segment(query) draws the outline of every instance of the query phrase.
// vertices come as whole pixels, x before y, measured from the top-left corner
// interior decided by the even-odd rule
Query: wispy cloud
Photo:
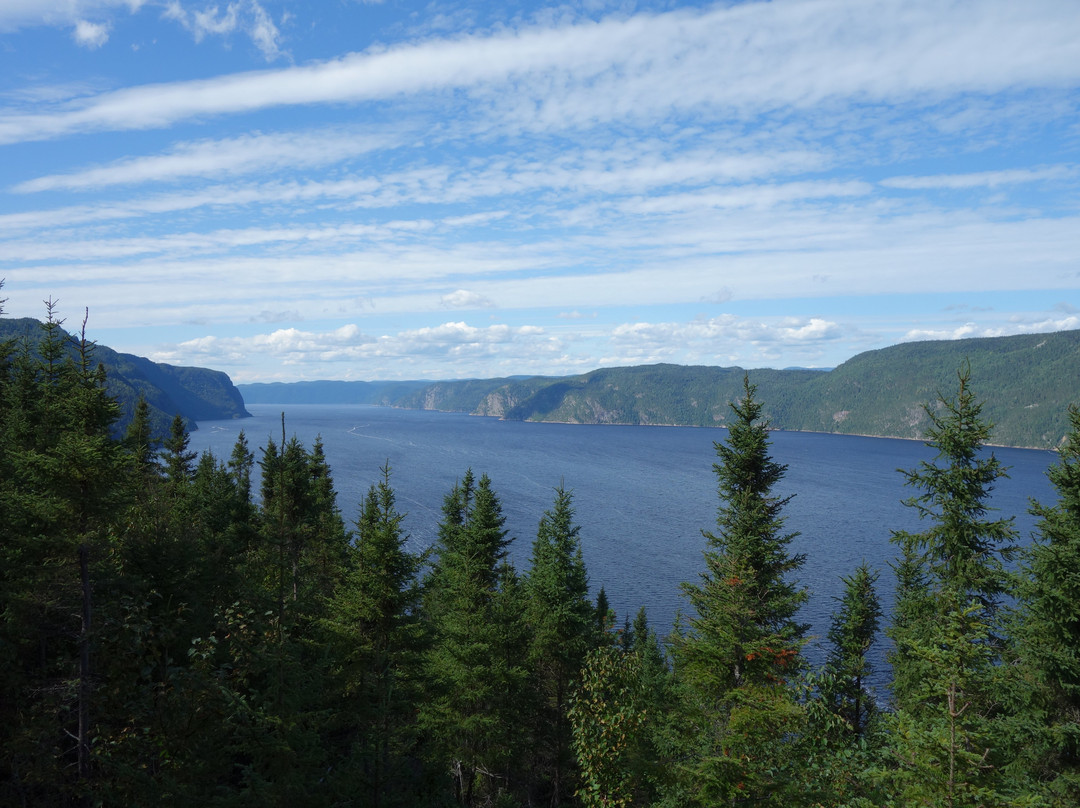
[[[242,0],[227,3],[223,8],[215,3],[195,7],[190,3],[185,4],[177,0],[168,0],[162,13],[164,18],[179,23],[192,34],[197,43],[209,36],[227,37],[239,30],[247,34],[269,63],[282,55],[280,32],[270,16],[257,0]]]
[[[881,186],[911,190],[944,189],[996,188],[997,186],[1076,178],[1078,171],[1073,165],[1058,165],[1029,169],[1018,169],[977,172],[966,174],[939,174],[928,176],[906,176],[889,178],[881,181]]]
[[[835,2],[760,3],[545,26],[397,45],[297,67],[125,89],[41,113],[8,115],[0,120],[0,142],[54,138],[73,132],[153,128],[196,117],[243,113],[287,105],[362,101],[456,89],[468,91],[478,109],[497,105],[500,112],[533,128],[583,126],[606,120],[651,118],[692,108],[725,116],[751,117],[786,107],[804,108],[838,98],[923,105],[949,94],[1008,91],[1034,87],[1064,87],[1080,75],[1080,15],[1061,15],[1059,4],[1046,0],[1018,5],[1010,0],[991,0],[974,9],[964,2],[847,0],[840,14]],[[518,90],[512,98],[491,95],[492,88],[510,83]],[[225,26],[228,11],[208,19],[205,26]]]
[[[116,185],[169,182],[192,178],[219,178],[225,175],[242,175],[271,170],[307,168],[328,165],[386,147],[395,142],[395,137],[362,131],[336,129],[331,131],[314,132],[254,133],[224,140],[207,140],[177,144],[166,153],[154,156],[124,159],[107,165],[67,174],[48,175],[18,184],[12,190],[25,193],[62,189],[71,190],[98,189]]]

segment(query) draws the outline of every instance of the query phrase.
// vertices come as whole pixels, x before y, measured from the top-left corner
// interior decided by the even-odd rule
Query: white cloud
[[[443,306],[451,308],[489,308],[495,305],[492,301],[479,294],[465,290],[459,289],[454,292],[442,296],[441,301]]]
[[[251,9],[252,19],[249,30],[249,35],[268,62],[276,60],[282,53],[280,46],[281,34],[266,11],[256,2],[251,2]]]
[[[282,70],[235,74],[215,79],[144,86],[103,94],[80,104],[34,114],[15,114],[0,123],[0,142],[57,137],[71,132],[158,127],[189,118],[244,112],[292,104],[352,102],[458,89],[474,93],[471,103],[477,110],[494,109],[532,129],[590,126],[599,121],[660,118],[689,109],[744,119],[783,108],[805,108],[837,98],[869,103],[931,105],[946,95],[1066,87],[1080,76],[1080,15],[1063,14],[1054,0],[991,0],[978,4],[941,0],[834,0],[830,2],[749,3],[737,6],[607,18],[597,23],[561,24],[410,43]],[[226,9],[197,24],[195,16],[181,9],[171,13],[194,30],[224,28],[231,18]],[[493,88],[514,87],[512,95],[491,95]]]
[[[96,49],[107,43],[109,36],[109,25],[93,23],[86,20],[77,20],[72,34],[75,42],[81,46],[91,49]]]
[[[191,33],[196,42],[200,42],[208,36],[226,37],[239,30],[247,34],[269,63],[283,54],[280,48],[281,34],[269,15],[257,0],[243,0],[226,4],[223,8],[217,4],[204,4],[196,8],[189,8],[177,0],[171,0],[166,4],[163,17],[178,23]]]
[[[206,336],[163,347],[150,355],[156,361],[189,364],[195,363],[225,365],[235,362],[272,359],[287,365],[319,367],[338,366],[337,375],[341,375],[341,366],[368,363],[378,364],[382,378],[399,378],[419,366],[435,361],[468,370],[474,363],[502,357],[508,360],[523,353],[550,356],[562,351],[562,343],[537,326],[511,327],[502,323],[480,328],[463,322],[447,322],[440,325],[373,336],[365,333],[354,323],[328,332],[303,331],[295,328],[282,329],[250,337],[223,338]]]
[[[717,359],[737,356],[748,344],[758,348],[756,355],[762,357],[777,355],[782,347],[801,349],[810,343],[836,340],[844,336],[844,329],[837,323],[818,318],[784,318],[773,322],[741,318],[734,315],[723,315],[689,322],[637,323],[619,325],[611,331],[611,341],[624,357],[653,361],[678,357],[688,353],[696,360],[706,360],[715,365]]]
[[[220,177],[224,175],[240,175],[261,171],[318,167],[359,156],[395,143],[395,136],[347,129],[335,129],[315,132],[254,133],[228,139],[195,141],[176,144],[166,153],[148,157],[128,158],[106,165],[67,174],[48,175],[23,182],[11,189],[17,192],[98,189],[114,185],[176,181],[193,177]]]
[[[1077,173],[1075,167],[1067,165],[1059,165],[1029,169],[1017,169],[977,172],[966,174],[941,174],[926,176],[906,176],[889,178],[879,182],[883,186],[908,190],[945,189],[994,188],[1003,185],[1037,182],[1048,180],[1062,180],[1075,177]]]
[[[905,333],[900,341],[905,342],[937,340],[953,340],[971,338],[996,337],[1023,334],[1056,332],[1066,330],[1080,329],[1080,316],[1058,317],[1036,317],[1026,316],[1022,318],[1013,318],[1010,322],[991,325],[980,325],[971,321],[951,328],[925,329],[912,329]]]

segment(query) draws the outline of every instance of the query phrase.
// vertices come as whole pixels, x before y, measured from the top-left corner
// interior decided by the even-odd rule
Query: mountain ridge
[[[593,424],[725,426],[729,402],[740,396],[744,373],[756,386],[772,426],[778,429],[914,439],[924,439],[931,422],[925,406],[935,407],[939,393],[949,397],[955,392],[959,369],[970,367],[972,387],[983,403],[984,414],[995,426],[992,442],[997,445],[1047,449],[1057,447],[1068,428],[1067,408],[1080,402],[1080,330],[1036,334],[903,343],[860,353],[831,370],[789,369],[784,370],[662,364],[601,368],[580,375],[423,382],[349,382],[382,391],[371,400],[353,402],[416,409],[462,412],[514,420]],[[348,387],[342,387],[340,403],[348,403]],[[251,385],[237,385],[245,399]]]

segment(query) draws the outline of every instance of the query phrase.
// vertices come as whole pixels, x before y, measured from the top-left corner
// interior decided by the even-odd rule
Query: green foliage
[[[967,369],[959,372],[959,388],[955,399],[941,399],[938,412],[926,408],[932,423],[930,444],[938,450],[937,460],[905,473],[908,483],[922,492],[906,502],[932,524],[922,533],[898,532],[893,539],[903,550],[897,605],[899,617],[890,634],[896,645],[892,660],[899,687],[894,691],[898,708],[891,720],[895,766],[890,775],[892,788],[904,804],[982,805],[1005,804],[1008,785],[1002,776],[1004,735],[997,678],[1002,652],[998,606],[1007,586],[1002,560],[1014,535],[1011,519],[989,519],[987,499],[995,481],[1005,474],[996,458],[980,452],[991,431],[981,416],[981,408],[970,388]]]
[[[525,613],[531,634],[528,656],[537,695],[533,755],[539,779],[539,790],[547,803],[561,805],[570,795],[573,769],[568,712],[570,694],[575,686],[586,655],[597,642],[594,609],[588,598],[588,579],[580,547],[579,527],[575,524],[571,493],[560,486],[556,491],[554,506],[542,516],[532,551],[531,569],[524,582],[526,596]]]
[[[769,804],[782,804],[791,781],[791,759],[784,740],[798,735],[804,719],[792,684],[803,666],[801,652],[805,627],[793,619],[808,595],[787,578],[801,566],[803,558],[787,551],[794,534],[785,532],[781,512],[788,499],[773,494],[786,469],[769,456],[768,423],[762,420],[762,405],[754,398],[755,388],[744,376],[744,397],[731,405],[733,415],[727,443],[716,445],[719,462],[714,465],[721,500],[715,533],[706,532],[705,570],[698,584],[683,584],[693,610],[672,645],[681,702],[682,785],[685,801],[703,805],[753,799]]]
[[[791,554],[778,487],[786,468],[770,458],[766,412],[745,375],[715,467],[720,501],[715,531],[706,532],[705,572],[685,589],[693,609],[670,642],[673,671],[643,611],[619,625],[602,586],[591,604],[572,497],[560,487],[539,525],[527,576],[509,564],[502,507],[486,476],[466,475],[445,499],[438,544],[421,584],[422,559],[408,549],[387,466],[360,505],[353,536],[345,528],[321,440],[309,448],[285,435],[263,447],[261,499],[252,502],[253,452],[241,432],[227,461],[190,452],[185,419],[177,417],[159,449],[148,404],[138,404],[123,440],[116,439],[117,408],[93,343],[65,333],[50,307],[35,339],[0,339],[0,803],[15,805],[407,806],[416,805],[622,805],[1073,806],[1080,797],[1080,411],[1070,410],[1070,436],[1049,476],[1059,495],[1055,505],[1032,504],[1040,531],[1017,572],[1006,574],[1012,525],[988,512],[987,495],[1005,470],[983,448],[991,433],[963,372],[957,397],[939,402],[923,415],[938,458],[906,474],[926,530],[896,534],[898,597],[892,624],[895,710],[875,716],[865,691],[866,655],[881,616],[873,588],[877,576],[863,565],[849,577],[829,634],[832,650],[823,670],[803,676],[803,627],[795,620],[806,595],[792,580],[803,559]],[[614,406],[627,378],[660,385],[665,368],[594,374],[580,387],[531,379],[536,405]],[[487,406],[505,407],[517,381],[505,379]],[[655,419],[658,400],[642,395],[636,418]],[[611,398],[573,398],[600,385]],[[684,406],[713,418],[703,399]]]
[[[865,735],[876,711],[873,696],[867,689],[867,683],[873,670],[867,655],[876,637],[882,612],[874,587],[879,575],[863,562],[851,576],[843,577],[844,595],[839,599],[840,609],[834,616],[828,635],[830,649],[825,668],[826,678],[820,693],[829,710],[840,718],[850,733],[857,737]]]
[[[633,754],[636,742],[648,718],[644,704],[645,696],[640,667],[640,656],[614,645],[604,645],[593,650],[586,659],[579,687],[570,709],[574,748],[581,773],[581,784],[576,794],[586,808],[626,807],[632,805],[638,786]]]
[[[349,551],[348,575],[335,596],[323,625],[332,662],[333,698],[326,730],[346,762],[331,777],[331,791],[338,800],[352,799],[369,806],[407,805],[418,798],[411,781],[410,749],[417,740],[414,705],[422,690],[420,663],[425,639],[417,611],[420,599],[418,580],[421,559],[404,549],[409,538],[402,531],[403,514],[398,511],[390,481],[390,468],[385,464],[380,481],[369,489],[356,524],[356,538]]]
[[[523,734],[509,732],[509,728],[525,724],[515,712],[523,703],[527,672],[519,651],[527,645],[521,610],[512,607],[521,603],[520,583],[505,557],[508,544],[501,507],[485,474],[477,483],[470,470],[446,497],[436,551],[438,556],[427,579],[425,608],[435,636],[425,666],[433,690],[421,708],[420,723],[434,740],[434,759],[451,777],[457,803],[468,806],[520,787],[509,776],[522,750]]]
[[[1069,408],[1070,433],[1048,475],[1057,495],[1057,503],[1050,505],[1032,502],[1032,513],[1039,517],[1038,530],[1032,545],[1025,551],[1019,590],[1020,606],[1011,614],[1010,630],[1016,655],[1015,669],[1021,679],[1016,689],[1022,697],[1020,705],[1034,717],[1017,740],[1018,751],[1053,805],[1072,805],[1080,801],[1080,411],[1074,406]]]

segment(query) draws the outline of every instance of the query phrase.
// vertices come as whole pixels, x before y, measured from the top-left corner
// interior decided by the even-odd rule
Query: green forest
[[[831,370],[761,368],[752,371],[764,404],[764,415],[778,429],[919,439],[925,439],[933,424],[924,407],[953,386],[957,367],[967,365],[985,393],[981,403],[994,426],[993,441],[996,445],[1057,449],[1070,427],[1067,412],[1080,389],[1080,330],[1050,333],[904,343],[860,353]],[[518,420],[597,424],[724,426],[729,416],[728,402],[741,395],[742,367],[655,365],[602,368],[577,376],[397,383],[339,382],[329,389],[326,382],[239,386],[248,403],[295,401],[347,401],[382,404],[407,408],[455,411]]]
[[[35,345],[11,340],[0,344],[0,805],[25,806],[1076,806],[1080,791],[1080,411],[1069,409],[1070,432],[1049,472],[1057,501],[1032,504],[1039,528],[1030,546],[986,501],[1005,470],[984,447],[993,437],[967,366],[954,372],[952,389],[925,409],[935,459],[905,473],[922,532],[895,532],[897,606],[887,629],[892,682],[889,704],[877,704],[867,691],[868,650],[883,620],[874,568],[847,570],[830,628],[828,661],[814,669],[805,661],[806,628],[798,618],[808,593],[793,582],[805,558],[792,553],[778,486],[787,468],[772,458],[764,402],[745,374],[726,415],[727,435],[716,447],[717,521],[702,528],[703,574],[684,585],[686,607],[672,634],[660,642],[644,614],[614,615],[601,588],[591,598],[571,491],[558,489],[538,523],[528,570],[514,569],[495,482],[467,468],[444,498],[437,542],[422,555],[408,552],[391,469],[384,466],[361,503],[339,503],[320,440],[307,447],[285,433],[255,450],[241,433],[229,457],[195,456],[182,417],[157,441],[145,402],[137,405],[122,438],[112,433],[120,411],[86,335],[68,336],[50,311]]]

